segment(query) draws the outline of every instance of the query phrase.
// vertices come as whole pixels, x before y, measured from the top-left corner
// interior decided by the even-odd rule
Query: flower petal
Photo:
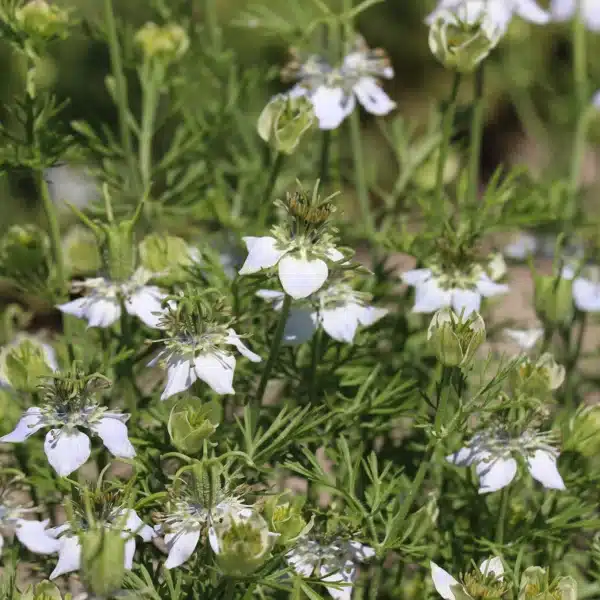
[[[580,277],[573,280],[573,296],[575,304],[579,310],[586,312],[595,312],[600,311],[600,285]]]
[[[346,94],[341,87],[332,87],[321,85],[310,95],[310,99],[313,105],[314,111],[319,123],[320,130],[329,130],[336,129],[349,114],[354,110],[355,104],[355,100],[353,94]]]
[[[323,328],[331,338],[339,342],[352,343],[359,323],[358,312],[359,306],[351,304],[330,309],[326,309],[319,312],[318,315]]]
[[[319,567],[319,575],[324,582],[346,584],[339,587],[331,587],[327,586],[327,590],[334,600],[350,600],[353,592],[353,584],[357,574],[356,567],[352,561],[347,560],[343,563],[336,561],[326,561]]]
[[[530,22],[541,25],[550,22],[550,15],[544,10],[533,0],[519,0],[516,4],[516,13],[522,18]]]
[[[32,552],[40,554],[51,554],[59,551],[60,547],[60,541],[51,536],[46,528],[50,520],[37,521],[18,519],[16,521],[15,535],[18,539],[26,548]]]
[[[515,476],[517,471],[517,463],[515,459],[511,458],[487,457],[476,464],[476,471],[480,481],[479,493],[481,494],[493,492],[503,488],[511,483]]]
[[[232,329],[228,329],[228,336],[225,343],[235,346],[240,353],[251,361],[257,363],[262,361],[261,357],[250,350],[241,340],[237,333]]]
[[[318,559],[315,555],[301,551],[296,550],[292,550],[285,555],[286,560],[288,563],[296,573],[304,577],[310,577],[315,569]]]
[[[363,306],[358,313],[358,318],[361,325],[365,326],[369,326],[375,323],[382,318],[386,316],[389,312],[389,310],[384,308],[379,308],[371,306]]]
[[[461,587],[458,581],[452,577],[449,573],[440,567],[435,563],[431,561],[430,563],[432,580],[435,588],[442,598],[446,600],[455,600],[455,596],[452,590],[452,588],[456,586]]]
[[[544,330],[541,328],[534,328],[527,330],[505,329],[504,333],[522,349],[528,351],[532,349],[544,334]]]
[[[423,268],[419,269],[414,269],[406,272],[402,274],[402,281],[406,284],[412,286],[416,286],[424,283],[432,277],[432,272],[430,269]]]
[[[482,274],[479,278],[476,284],[476,287],[479,294],[485,297],[490,297],[498,295],[504,294],[510,291],[509,285],[504,284],[500,284],[493,281],[487,274]]]
[[[90,429],[96,433],[102,440],[105,446],[114,456],[122,458],[133,458],[136,454],[135,450],[128,438],[128,432],[126,424],[122,421],[122,416],[117,414],[104,413],[102,418],[90,425]]]
[[[116,297],[105,297],[98,295],[92,295],[85,298],[86,302],[84,316],[88,321],[88,327],[100,327],[105,328],[110,326],[121,316],[121,307]]]
[[[156,537],[156,533],[153,528],[145,524],[138,515],[136,511],[132,509],[123,509],[119,517],[121,519],[125,518],[124,530],[134,534],[140,536],[144,542],[149,542]]]
[[[577,0],[552,0],[550,9],[553,19],[557,21],[562,21],[570,19],[575,13],[577,5]]]
[[[362,106],[372,114],[380,116],[386,115],[396,107],[396,103],[389,98],[389,97],[373,77],[361,77],[353,88],[353,90]]]
[[[304,308],[300,308],[292,307],[284,328],[283,341],[284,345],[298,345],[306,342],[310,340],[317,329],[315,313],[311,310]]]
[[[582,11],[583,19],[588,29],[592,31],[596,32],[600,30],[600,7],[596,1],[592,1],[588,0],[583,2],[582,7]]]
[[[532,457],[527,457],[528,470],[533,478],[542,484],[545,488],[550,489],[565,490],[566,488],[563,480],[557,468],[557,457],[553,452],[537,449]]]
[[[52,429],[46,435],[44,446],[44,450],[50,464],[60,476],[67,476],[84,464],[88,459],[90,455],[90,441],[87,435],[75,429],[69,429],[65,427],[61,429]]]
[[[325,253],[326,257],[333,262],[338,262],[344,259],[345,257],[343,253],[336,248],[334,247],[330,247]]]
[[[431,279],[422,284],[417,285],[415,292],[415,303],[412,310],[417,313],[432,313],[444,307],[450,306],[452,299],[452,292],[449,290],[444,290],[439,287],[435,280]]]
[[[187,561],[194,551],[199,541],[200,535],[200,530],[195,530],[189,531],[183,530],[175,534],[166,534],[165,541],[169,549],[168,558],[164,564],[165,568],[170,569],[175,568]]]
[[[244,237],[243,239],[248,249],[248,255],[244,263],[239,272],[240,275],[252,274],[264,269],[272,267],[276,264],[287,251],[279,249],[277,240],[269,236],[263,237]]]
[[[176,356],[169,360],[167,368],[167,384],[161,396],[161,400],[165,400],[171,396],[186,390],[196,381],[197,375],[193,368],[190,360],[184,357]]]
[[[220,352],[212,354],[203,354],[194,359],[194,365],[193,369],[197,377],[209,385],[217,394],[234,394],[233,383],[233,378],[236,360],[233,355]]]
[[[348,544],[350,553],[352,554],[354,560],[360,562],[365,562],[371,558],[375,557],[376,553],[372,547],[368,546],[356,541],[350,541]]]
[[[255,295],[260,298],[268,302],[271,302],[275,310],[281,310],[283,304],[283,300],[285,296],[285,293],[279,291],[262,289],[264,290],[258,290]]]
[[[501,559],[498,557],[492,557],[492,558],[484,560],[481,564],[479,568],[481,573],[487,576],[492,574],[499,580],[503,579],[504,572],[504,568]]]
[[[45,426],[45,424],[41,414],[41,409],[37,407],[30,407],[23,415],[15,427],[13,431],[0,438],[0,442],[22,442],[29,438],[32,435]]]
[[[122,537],[126,538],[124,545],[124,566],[126,570],[132,570],[133,566],[133,561],[136,549],[136,542],[135,537],[131,537],[131,534],[128,532],[122,532]]]
[[[451,290],[451,306],[459,317],[461,316],[465,319],[469,317],[473,312],[477,312],[480,310],[481,302],[481,294],[477,291],[462,289],[456,289]]]
[[[320,289],[327,279],[329,271],[327,264],[322,259],[306,259],[288,255],[279,262],[279,277],[282,285],[286,293],[295,299],[300,299],[305,298]]]
[[[60,547],[57,565],[50,575],[49,579],[52,580],[61,575],[75,571],[76,571],[80,568],[81,560],[81,547],[78,536],[74,535],[70,535],[64,536],[60,539]]]
[[[154,328],[158,328],[159,322],[163,311],[161,303],[166,296],[156,286],[144,286],[139,289],[126,300],[125,304],[127,312],[132,315],[136,316],[149,327]]]
[[[473,447],[463,447],[458,451],[450,455],[446,456],[446,460],[450,463],[462,467],[469,466],[475,462],[479,461],[482,455],[481,451]]]

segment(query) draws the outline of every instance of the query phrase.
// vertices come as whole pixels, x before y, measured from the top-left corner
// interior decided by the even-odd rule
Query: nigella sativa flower
[[[374,307],[368,304],[369,295],[353,290],[349,284],[341,282],[327,285],[322,288],[309,299],[292,307],[284,329],[283,340],[286,345],[294,345],[304,343],[312,337],[318,328],[322,327],[329,336],[339,342],[352,343],[359,325],[366,327],[372,325],[388,313],[387,309]],[[273,290],[259,290],[256,295],[271,302],[275,310],[281,310],[283,303],[284,293]]]
[[[570,19],[575,16],[579,4],[581,13],[581,17],[586,27],[592,31],[600,31],[600,2],[597,0],[552,0],[550,9],[553,19],[557,21],[562,21]]]
[[[352,586],[357,576],[357,564],[366,562],[375,556],[374,549],[357,541],[336,539],[329,544],[323,545],[312,539],[304,537],[300,539],[291,551],[286,554],[286,560],[295,572],[304,577],[309,577],[314,574],[326,583],[340,584],[335,587],[327,585],[327,590],[334,600],[350,600],[352,593]]]
[[[528,430],[515,438],[502,429],[498,428],[479,433],[464,447],[457,452],[446,457],[449,462],[458,466],[469,466],[474,464],[480,483],[479,493],[483,494],[499,490],[510,484],[516,476],[518,464],[515,456],[523,458],[532,477],[548,489],[565,490],[565,485],[557,467],[559,452],[548,443],[549,435]]]
[[[485,592],[487,598],[501,598],[507,587],[503,584],[504,574],[504,568],[499,557],[494,557],[481,562],[478,572],[468,573],[464,576],[464,582],[460,583],[453,576],[433,562],[430,563],[432,579],[436,590],[444,600],[463,600],[467,598],[481,597],[474,591]]]
[[[288,93],[293,96],[306,96],[311,102],[321,130],[336,129],[349,114],[354,110],[357,99],[364,108],[372,114],[383,116],[392,111],[396,105],[383,90],[378,82],[379,78],[391,79],[394,75],[393,69],[383,50],[379,49],[372,50],[367,47],[363,39],[358,37],[350,53],[345,56],[341,67],[333,67],[317,56],[311,56],[305,61],[295,57],[283,73],[285,79],[299,81]]]
[[[124,556],[124,568],[130,571],[133,567],[133,560],[136,549],[136,536],[140,537],[144,542],[150,542],[156,535],[154,529],[144,523],[133,509],[115,508],[102,517],[102,527],[116,529],[125,541]],[[61,575],[79,570],[81,566],[82,548],[79,536],[69,522],[50,530],[59,546],[57,563],[49,578],[52,580]]]
[[[29,551],[39,554],[50,554],[58,551],[58,544],[52,535],[51,530],[47,529],[49,520],[40,521],[34,520],[24,519],[23,516],[34,511],[34,509],[11,505],[2,501],[0,504],[0,527],[4,533],[13,531],[20,543],[24,545]],[[0,553],[4,545],[4,537],[0,534]]]
[[[151,273],[139,268],[128,281],[111,281],[102,277],[89,279],[77,284],[77,288],[87,292],[84,296],[64,304],[58,305],[59,310],[67,314],[86,319],[89,327],[109,327],[120,318],[123,305],[129,314],[137,317],[150,328],[157,328],[162,310],[161,303],[165,296],[157,286],[146,285]]]

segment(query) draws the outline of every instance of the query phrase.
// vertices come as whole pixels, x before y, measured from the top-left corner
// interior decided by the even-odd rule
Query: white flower
[[[58,551],[58,544],[51,534],[47,527],[49,520],[40,521],[24,519],[23,515],[33,512],[35,509],[10,506],[3,503],[0,506],[0,527],[5,535],[8,531],[13,531],[19,541],[30,551],[39,554],[50,554]],[[4,545],[4,538],[0,534],[0,553]]]
[[[540,7],[535,0],[440,0],[435,10],[426,17],[426,21],[429,25],[438,18],[441,12],[450,11],[465,10],[471,22],[484,17],[490,19],[502,32],[506,32],[513,16],[517,15],[526,20],[538,24],[547,24],[550,20],[550,15]]]
[[[517,461],[514,457],[520,455],[525,460],[528,470],[532,477],[548,489],[565,490],[565,485],[556,465],[559,452],[546,442],[547,436],[533,432],[526,432],[516,438],[512,438],[505,432],[501,430],[491,430],[476,435],[468,444],[457,452],[446,457],[449,462],[458,466],[469,466],[474,464],[480,483],[479,494],[497,491],[510,484],[513,480],[517,472]]]
[[[268,269],[277,265],[279,277],[283,288],[288,295],[295,299],[305,298],[320,289],[326,281],[329,274],[329,270],[326,260],[333,262],[338,262],[344,259],[344,255],[332,245],[318,246],[312,246],[300,237],[286,242],[280,241],[270,236],[262,237],[243,237],[248,249],[248,255],[239,273],[243,275],[256,273],[264,269]]]
[[[233,383],[233,377],[236,364],[236,359],[228,346],[233,346],[244,356],[253,362],[261,362],[261,357],[251,351],[242,341],[234,330],[215,327],[195,336],[190,335],[172,339],[167,341],[167,348],[159,353],[149,364],[150,367],[161,363],[167,370],[167,383],[160,400],[165,400],[171,396],[187,389],[197,380],[205,381],[217,394],[234,394]]]
[[[40,349],[46,364],[52,371],[58,371],[58,364],[55,350],[50,345],[40,341],[37,337],[24,333],[18,333],[13,341],[0,348],[0,388],[5,387],[10,387],[6,372],[6,360],[9,353],[19,347],[23,342],[27,342]]]
[[[57,306],[62,312],[86,319],[89,327],[109,327],[120,318],[122,302],[129,314],[137,317],[149,327],[157,329],[162,311],[161,303],[165,296],[158,287],[145,285],[150,273],[142,269],[138,269],[131,279],[125,282],[113,282],[103,278],[96,278],[88,279],[78,285],[89,292],[76,300]]]
[[[383,116],[392,111],[396,105],[379,85],[378,78],[392,79],[394,75],[393,69],[382,51],[368,49],[360,37],[355,47],[345,58],[340,68],[333,68],[318,57],[311,57],[301,65],[295,64],[291,77],[299,81],[288,93],[292,96],[307,96],[312,104],[322,130],[336,129],[349,114],[354,110],[357,99],[364,108],[372,114]]]
[[[592,103],[596,108],[600,109],[600,90],[594,94],[594,95],[592,99]]]
[[[589,312],[596,312],[600,311],[600,268],[593,266],[585,267],[579,274],[573,266],[567,266],[562,269],[561,276],[565,279],[573,281],[572,289],[574,302],[576,306],[580,311]],[[582,276],[585,273],[586,277]]]
[[[314,334],[320,325],[332,339],[340,342],[352,343],[359,325],[370,326],[386,315],[389,310],[367,305],[367,295],[354,291],[351,286],[345,283],[335,283],[322,288],[308,301],[292,308],[284,330],[283,340],[286,345],[296,345],[308,341]],[[271,302],[276,310],[281,310],[283,303],[284,293],[271,290],[259,290],[256,295]]]
[[[308,538],[301,538],[293,549],[285,555],[286,560],[296,573],[304,577],[310,577],[313,573],[325,582],[339,584],[339,587],[327,586],[328,593],[336,600],[350,600],[352,593],[352,587],[357,575],[357,563],[363,563],[375,556],[375,551],[370,547],[357,542],[337,539],[327,546],[322,546],[317,542]]]
[[[528,351],[534,348],[537,343],[542,337],[544,333],[543,328],[532,328],[534,329],[523,330],[509,329],[505,329],[504,333],[524,351]]]
[[[470,274],[457,273],[449,275],[432,268],[413,269],[403,274],[402,278],[404,283],[415,287],[415,304],[412,311],[420,313],[432,313],[446,307],[452,308],[459,316],[463,313],[463,318],[467,318],[471,313],[480,311],[482,298],[491,297],[508,292],[510,288],[505,284],[495,283],[482,268],[474,268]]]
[[[121,537],[125,540],[124,563],[125,569],[131,570],[133,566],[133,560],[136,548],[136,536],[141,537],[144,542],[150,542],[156,535],[155,531],[141,520],[134,509],[115,509],[103,524],[107,528],[117,528],[121,533]],[[51,532],[59,545],[58,554],[58,562],[48,579],[52,580],[61,575],[79,570],[81,566],[81,555],[82,549],[79,537],[72,530],[71,525],[68,523],[55,528]]]
[[[467,597],[471,598],[469,591],[451,575],[432,561],[430,564],[432,579],[436,590],[444,600],[456,600],[456,592],[461,591],[459,598],[463,598],[466,593]],[[480,573],[486,578],[492,576],[498,581],[503,581],[504,569],[501,560],[497,556],[482,562],[479,568]]]
[[[579,2],[581,9],[581,16],[583,21],[587,28],[593,31],[600,31],[600,2],[597,0],[552,0],[551,7],[551,13],[554,20],[559,21],[563,21],[572,18],[575,14]]]
[[[50,464],[60,476],[67,476],[77,469],[87,461],[91,453],[89,436],[79,430],[79,428],[87,429],[101,438],[105,446],[114,456],[122,458],[134,458],[135,451],[128,438],[127,428],[125,424],[130,415],[110,412],[96,404],[88,404],[80,408],[74,408],[66,404],[57,406],[31,407],[26,411],[12,432],[0,438],[0,442],[23,442],[39,430],[46,427],[53,427],[45,436],[44,450]]]
[[[506,256],[514,260],[524,260],[528,256],[535,253],[539,245],[538,239],[530,233],[521,232],[516,236],[505,246],[503,251]]]

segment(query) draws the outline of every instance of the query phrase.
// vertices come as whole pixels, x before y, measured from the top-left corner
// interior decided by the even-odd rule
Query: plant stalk
[[[474,99],[473,103],[469,155],[469,191],[468,198],[474,207],[477,202],[479,189],[481,152],[483,129],[484,105],[483,99],[484,85],[484,65],[482,64],[475,73],[474,86]]]

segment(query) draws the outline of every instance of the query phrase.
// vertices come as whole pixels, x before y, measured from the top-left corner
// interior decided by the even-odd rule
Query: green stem
[[[498,519],[496,533],[496,543],[500,545],[504,543],[504,533],[507,514],[509,499],[509,486],[507,486],[502,489],[501,496],[501,500],[500,513]]]
[[[442,427],[446,420],[446,416],[448,404],[448,400],[451,387],[451,381],[453,369],[450,367],[443,366],[441,375],[437,390],[437,407],[434,424],[436,434],[440,434]]]
[[[371,238],[375,232],[373,219],[370,208],[369,192],[364,167],[364,160],[361,135],[360,116],[358,110],[354,110],[350,117],[350,125],[351,141],[354,163],[354,169],[356,186],[362,220],[369,238]]]
[[[234,599],[235,591],[235,582],[232,578],[228,578],[223,596],[223,600],[232,600]]]
[[[139,157],[139,168],[142,180],[143,188],[143,195],[148,197],[151,186],[152,172],[152,147],[159,95],[159,87],[158,83],[162,78],[157,70],[159,66],[154,67],[145,64],[142,77],[143,93],[143,99],[140,138]]]
[[[267,218],[272,204],[271,200],[276,183],[284,162],[284,154],[275,151],[275,156],[272,162],[268,180],[263,196],[262,204],[259,213],[259,222],[262,226],[266,225]]]
[[[478,195],[480,171],[481,151],[483,128],[484,104],[483,100],[484,82],[484,63],[478,69],[475,75],[474,84],[474,100],[473,104],[469,155],[469,193],[468,197],[473,206],[476,205]]]
[[[576,97],[576,106],[578,115],[584,111],[588,101],[588,83],[587,60],[586,35],[586,27],[581,12],[581,2],[577,2],[578,5],[577,12],[573,21],[573,28],[572,32],[573,40],[573,74]]]
[[[331,135],[331,131],[325,129],[322,133],[321,151],[320,160],[319,175],[319,179],[322,184],[326,183],[329,177],[329,163],[330,157]]]
[[[455,115],[457,103],[457,98],[461,80],[461,74],[456,72],[454,76],[449,102],[443,118],[442,129],[442,137],[439,145],[436,179],[436,190],[435,197],[437,203],[441,204],[443,198],[444,176],[444,170],[452,136]]]
[[[274,334],[268,358],[263,371],[255,397],[255,406],[258,412],[260,408],[270,375],[276,362],[283,337],[285,327],[291,307],[292,297],[286,294],[284,300],[276,330]]]
[[[318,388],[317,383],[318,368],[321,355],[321,345],[323,333],[321,328],[319,327],[315,333],[313,338],[311,352],[311,364],[309,380],[309,403],[314,404],[316,400]]]

